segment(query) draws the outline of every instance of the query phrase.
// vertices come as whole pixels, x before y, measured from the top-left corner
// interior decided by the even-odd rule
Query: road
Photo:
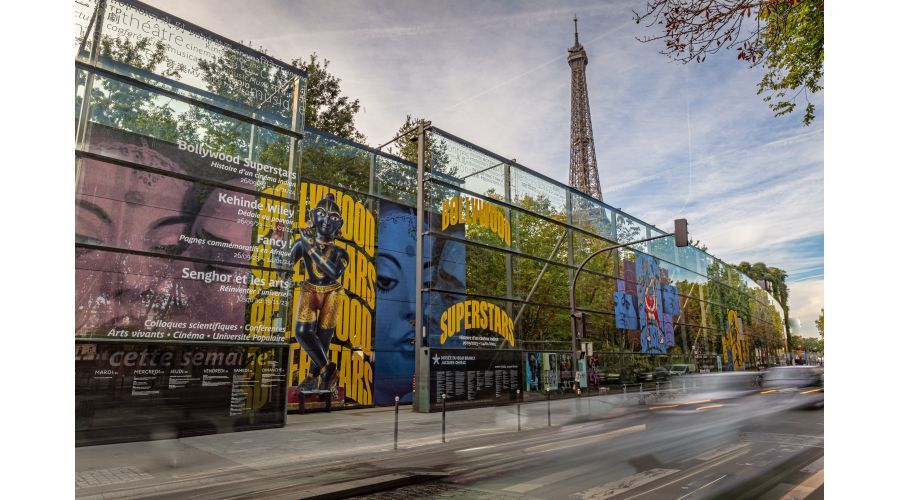
[[[517,406],[509,406],[447,412],[447,443],[440,443],[440,414],[414,414],[405,410],[401,416],[399,450],[392,449],[393,409],[378,409],[299,416],[285,428],[76,449],[79,477],[105,479],[105,484],[76,488],[77,497],[89,498],[295,499],[362,482],[378,483],[381,478],[438,476],[436,480],[367,496],[374,499],[439,498],[643,498],[693,499],[698,498],[821,498],[823,494],[823,409],[796,409],[797,402],[808,402],[823,394],[766,390],[715,392],[675,391],[668,397],[647,397],[645,404],[637,404],[646,394],[629,394],[629,401],[617,396],[552,401],[552,426],[547,426],[547,403],[522,404],[521,432],[517,432]]]
[[[364,497],[374,499],[425,498],[558,498],[604,499],[785,498],[823,498],[824,479],[823,409],[796,409],[791,407],[792,399],[783,400],[759,393],[748,397],[730,400],[700,400],[650,406],[646,412],[610,420],[577,424],[512,442],[491,442],[447,452],[442,451],[422,452],[416,459],[417,466],[449,471],[450,477],[439,482],[401,488]],[[387,460],[379,464],[383,468],[403,467],[403,462]]]

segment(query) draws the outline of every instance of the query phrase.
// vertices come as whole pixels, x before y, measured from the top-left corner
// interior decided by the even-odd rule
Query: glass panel
[[[297,131],[302,130],[302,116],[293,119],[293,97],[295,89],[303,99],[305,80],[301,71],[258,52],[225,40],[188,23],[146,6],[110,0],[107,4],[104,19],[100,66],[115,72],[279,126]],[[76,22],[84,17],[84,13],[76,13]],[[301,100],[297,112],[302,115],[303,105]]]
[[[407,205],[416,206],[416,191],[417,173],[415,164],[386,157],[376,155],[375,192],[379,196]]]
[[[511,240],[513,249],[529,255],[562,263],[568,263],[568,238],[564,237],[567,233],[565,227],[555,223],[519,210],[511,210],[512,239]]]
[[[77,124],[80,117],[82,103],[84,98],[87,73],[86,71],[76,68],[75,73],[75,115],[76,127],[77,129]]]
[[[442,174],[442,178],[469,191],[484,195],[488,197],[501,199],[505,199],[504,169],[502,160],[482,153],[467,145],[457,142],[435,133],[429,143],[432,169],[437,173]]]
[[[615,217],[612,212],[598,201],[573,191],[572,194],[572,223],[576,226],[591,232],[611,241],[616,241]]]
[[[76,0],[74,7],[74,30],[75,36],[73,49],[75,54],[75,58],[79,60],[85,61],[89,60],[90,51],[93,43],[94,29],[97,25],[97,21],[93,18],[96,8],[97,0]]]
[[[296,205],[272,198],[253,195],[85,158],[76,188],[76,243],[185,257],[215,262],[270,267],[288,267],[289,241],[285,232],[275,236],[270,233],[275,226],[291,227],[296,215]]]
[[[567,221],[566,196],[566,190],[561,186],[529,173],[522,169],[514,166],[510,168],[511,198],[511,203],[531,211],[562,221]]]
[[[328,136],[320,132],[308,131],[303,140],[303,154],[301,170],[301,177],[305,180],[314,180],[331,185],[364,193],[369,191],[371,159],[371,153],[367,150],[342,140]]]
[[[641,239],[646,238],[646,227],[625,214],[618,212],[616,215],[616,231],[617,229],[616,240],[619,243],[626,243]],[[645,246],[639,245],[634,247],[643,251],[645,250]]]
[[[286,136],[264,128],[252,125],[109,78],[95,75],[91,98],[91,124],[86,148],[92,152],[194,177],[228,183],[245,188],[293,197],[296,174],[289,166],[291,139]],[[247,157],[252,147],[253,157]]]
[[[283,288],[265,288],[250,284],[279,279],[277,273],[269,271],[253,271],[222,264],[215,265],[164,257],[154,257],[114,252],[77,246],[76,251],[76,338],[185,340],[208,341],[257,341],[286,343],[285,330],[279,323],[259,324],[248,313],[259,308],[274,310],[287,306],[289,298]]]

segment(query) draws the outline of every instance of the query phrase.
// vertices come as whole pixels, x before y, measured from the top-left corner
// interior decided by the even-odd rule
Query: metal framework
[[[598,174],[585,72],[588,59],[585,49],[578,41],[577,22],[577,16],[574,20],[575,26],[575,45],[568,49],[568,63],[571,69],[571,128],[569,185],[601,201],[603,200]]]

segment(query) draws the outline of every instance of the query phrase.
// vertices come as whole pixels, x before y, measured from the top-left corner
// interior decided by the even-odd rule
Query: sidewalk
[[[258,474],[260,478],[277,473],[305,473],[320,484],[328,478],[319,475],[326,467],[357,462],[393,451],[394,407],[337,411],[330,413],[288,414],[286,427],[281,428],[152,441],[81,447],[76,449],[76,496],[88,498],[122,498],[134,495],[183,491],[186,487],[220,481],[237,475]],[[589,419],[612,418],[643,409],[636,394],[620,395],[609,395],[556,400],[550,402],[552,427],[557,427]],[[447,412],[447,442],[517,431],[517,405],[451,411]],[[399,408],[398,449],[405,450],[441,443],[441,413],[413,413],[409,405]],[[521,403],[521,431],[547,428],[547,401]]]

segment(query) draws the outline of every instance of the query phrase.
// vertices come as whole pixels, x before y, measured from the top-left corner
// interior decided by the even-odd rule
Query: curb
[[[286,498],[308,500],[325,500],[342,499],[394,489],[405,486],[444,479],[450,474],[443,472],[409,472],[405,473],[395,473],[344,482],[343,483],[320,486],[302,493],[298,497],[296,492],[267,498],[275,499]]]

